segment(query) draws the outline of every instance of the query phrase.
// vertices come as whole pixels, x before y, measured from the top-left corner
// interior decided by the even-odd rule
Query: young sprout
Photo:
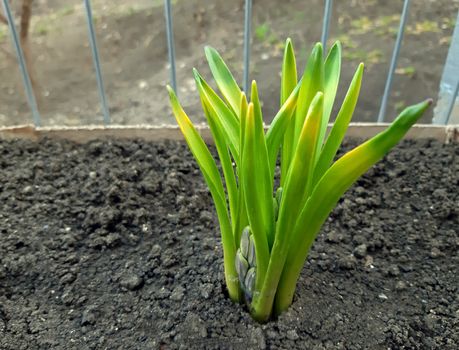
[[[285,311],[291,305],[297,281],[311,246],[321,227],[339,199],[354,182],[396,145],[430,105],[431,99],[406,108],[388,128],[335,161],[335,157],[343,139],[357,102],[363,74],[363,63],[358,66],[331,130],[327,136],[327,129],[337,90],[341,66],[341,45],[336,42],[324,60],[322,44],[317,43],[310,54],[302,78],[298,81],[295,57],[292,42],[288,38],[285,48],[281,77],[280,109],[265,133],[257,85],[253,81],[249,101],[241,90],[221,57],[214,48],[206,47],[205,53],[222,98],[212,89],[195,69],[194,74],[203,109],[213,137],[221,165],[222,175],[202,138],[181,107],[173,90],[168,87],[173,111],[179,126],[201,170],[214,202],[220,226],[224,257],[225,278],[230,298],[235,301],[248,303],[252,317],[262,322]],[[280,187],[274,189],[274,174],[280,157]]]

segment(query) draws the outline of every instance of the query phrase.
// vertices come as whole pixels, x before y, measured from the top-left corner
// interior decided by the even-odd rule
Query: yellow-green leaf
[[[218,218],[220,225],[224,255],[224,262],[226,283],[232,300],[238,300],[239,296],[239,286],[237,282],[238,277],[235,268],[234,261],[236,250],[228,214],[228,210],[223,186],[219,172],[214,160],[209,150],[193,124],[184,111],[171,87],[167,86],[169,92],[173,113],[189,147],[198,164],[201,171],[208,186],[215,205]]]
[[[285,240],[287,245],[289,241],[288,236],[295,224],[298,214],[304,205],[309,191],[314,167],[315,155],[317,151],[317,140],[319,133],[321,120],[323,115],[323,93],[318,91],[312,102],[306,119],[300,134],[299,141],[295,151],[283,190],[282,198],[279,210],[279,216],[276,229],[276,240],[281,239]]]
[[[215,143],[220,160],[226,185],[230,210],[231,222],[234,223],[237,218],[237,214],[238,191],[231,158],[228,149],[228,143],[225,137],[224,128],[220,122],[220,120],[214,107],[209,101],[204,98],[202,101],[202,105]]]
[[[305,200],[307,188],[307,174],[309,173],[314,161],[314,154],[317,143],[317,138],[320,126],[320,122],[323,112],[323,93],[319,91],[312,102],[305,122],[301,131],[299,141],[283,188],[281,201],[279,207],[279,214],[276,229],[276,235],[271,254],[265,280],[261,290],[261,295],[259,299],[254,300],[252,304],[254,317],[258,319],[266,319],[270,313],[278,283],[282,273],[289,249],[290,244],[297,244],[297,242],[291,240],[292,231],[299,213]]]
[[[357,69],[351,82],[347,93],[333,126],[328,136],[320,154],[314,173],[314,185],[321,178],[332,162],[340,146],[352,117],[358,98],[360,90],[364,67],[362,62]]]
[[[173,90],[168,86],[171,103],[174,115],[187,143],[199,166],[209,187],[218,201],[223,201],[226,208],[226,201],[223,200],[225,196],[223,185],[216,165],[207,146],[187,115],[186,114],[180,104]]]
[[[239,121],[234,113],[213,90],[201,76],[196,69],[193,70],[195,77],[196,83],[202,100],[207,101],[207,104],[213,108],[215,112],[215,116],[218,120],[222,133],[233,156],[237,164],[239,161]]]
[[[341,46],[339,41],[334,44],[330,50],[328,55],[325,61],[324,68],[324,115],[322,119],[322,123],[319,137],[318,141],[320,146],[322,146],[330,117],[332,111],[333,105],[335,99],[339,81],[340,76],[341,64]]]
[[[205,46],[205,52],[210,68],[218,87],[222,93],[224,98],[228,102],[236,116],[240,117],[240,101],[241,91],[238,85],[230,71],[220,55],[215,49],[209,46]]]
[[[336,161],[320,180],[316,186],[299,216],[292,234],[292,242],[279,285],[277,297],[281,304],[277,306],[278,311],[285,309],[292,300],[294,288],[310,247],[325,220],[340,198],[351,185],[373,165],[387,154],[402,138],[410,128],[422,115],[433,101],[427,100],[418,104],[406,108],[387,129],[349,152]]]

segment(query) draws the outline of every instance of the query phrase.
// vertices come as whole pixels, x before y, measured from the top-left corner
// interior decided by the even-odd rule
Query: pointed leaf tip
[[[172,87],[168,84],[167,86],[166,84],[166,87],[168,91],[169,95],[171,101],[177,101],[177,97],[175,92]]]
[[[321,42],[317,42],[314,46],[314,50],[319,50],[323,51],[323,46]]]
[[[196,68],[193,68],[193,73],[195,80],[197,84],[202,84],[203,79],[201,75]]]
[[[251,92],[250,99],[253,101],[255,97],[258,99],[258,89],[257,84],[255,80],[252,80],[251,85]]]
[[[212,47],[208,45],[207,44],[204,48],[205,53],[212,51],[212,50],[214,51],[216,50]]]
[[[336,40],[333,45],[331,49],[334,49],[332,48],[336,47],[341,50],[342,48],[342,46],[340,40]]]
[[[397,117],[394,121],[389,128],[395,128],[399,127],[404,128],[409,128],[420,119],[425,111],[429,108],[432,103],[432,99],[427,99],[419,103],[406,107]]]

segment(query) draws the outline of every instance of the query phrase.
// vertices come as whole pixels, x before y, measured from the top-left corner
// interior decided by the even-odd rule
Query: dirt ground
[[[459,349],[459,277],[458,146],[428,141],[405,141],[357,182],[337,205],[315,243],[301,275],[292,307],[277,319],[263,325],[255,323],[244,308],[231,302],[225,294],[221,242],[211,198],[191,154],[182,142],[150,143],[142,141],[96,141],[83,146],[63,141],[44,140],[38,143],[27,141],[0,141],[0,235],[0,348],[4,350],[67,349],[268,349],[361,350],[413,349],[454,350]],[[345,149],[355,146],[355,142],[346,142]]]
[[[131,5],[123,1],[93,0],[93,4],[102,66],[113,123],[122,124],[147,123],[151,124],[174,123],[169,107],[165,86],[168,81],[168,67],[163,2],[159,0],[140,0]],[[66,125],[101,124],[102,118],[89,46],[82,2],[77,0],[59,1],[35,0],[31,35],[35,72],[40,86],[38,96],[44,125]],[[403,1],[399,0],[352,1],[335,1],[331,26],[330,43],[340,38],[344,49],[344,62],[338,102],[342,100],[355,67],[361,61],[367,63],[361,98],[355,115],[357,121],[373,121],[377,116]],[[239,80],[242,72],[243,0],[231,1],[176,0],[173,5],[178,73],[179,95],[184,105],[195,121],[203,120],[197,95],[194,88],[191,69],[196,66],[210,80],[203,53],[203,46],[209,44],[221,51]],[[408,26],[386,117],[390,121],[404,105],[430,97],[437,98],[439,82],[458,10],[459,0],[421,0],[412,2]],[[298,0],[264,0],[254,2],[252,62],[250,76],[259,82],[266,122],[270,120],[278,107],[279,77],[283,42],[288,35],[293,38],[299,60],[299,70],[303,70],[307,53],[315,41],[320,40],[323,9],[323,0],[302,1]],[[16,61],[5,25],[1,25],[0,33],[0,125],[11,125],[29,123],[31,118],[26,102]],[[431,111],[422,121],[431,122]]]

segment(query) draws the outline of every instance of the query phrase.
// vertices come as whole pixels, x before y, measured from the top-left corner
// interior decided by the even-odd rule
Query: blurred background
[[[92,6],[105,86],[113,124],[174,124],[165,87],[169,80],[169,72],[163,0],[124,1],[120,0],[92,0]],[[64,125],[71,126],[103,123],[89,42],[83,0],[10,0],[18,31],[24,25],[22,36],[27,48],[26,52],[43,125]],[[366,67],[360,99],[353,121],[376,121],[403,5],[402,0],[349,0],[343,1],[335,0],[330,26],[329,45],[339,39],[343,47],[343,61],[341,79],[336,105],[341,103],[358,62],[364,62]],[[211,82],[203,51],[204,45],[210,45],[219,50],[237,79],[242,84],[243,52],[244,0],[175,0],[172,7],[177,65],[178,95],[187,112],[194,121],[204,121],[192,74],[192,66],[196,68]],[[270,121],[279,107],[280,74],[284,42],[287,37],[293,38],[299,72],[303,71],[307,56],[315,42],[320,40],[324,7],[324,0],[255,0],[253,4],[252,39],[250,77],[258,82],[266,122]],[[459,0],[417,0],[411,2],[407,26],[387,110],[386,121],[392,120],[403,107],[429,97],[438,98],[439,85],[458,11]],[[32,123],[31,114],[26,100],[19,69],[6,24],[0,20],[0,125],[6,126]],[[24,22],[24,3],[31,8],[28,29]],[[432,118],[432,108],[421,122],[430,123]]]

